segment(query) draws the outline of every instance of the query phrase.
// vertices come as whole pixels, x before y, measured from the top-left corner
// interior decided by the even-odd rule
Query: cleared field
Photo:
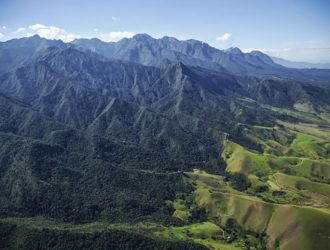
[[[211,249],[220,250],[226,250],[243,249],[243,246],[239,242],[232,244],[225,243],[223,236],[223,231],[220,227],[215,224],[211,222],[201,222],[203,223],[191,224],[186,226],[178,227],[171,227],[167,228],[162,231],[156,233],[156,235],[162,238],[168,238],[173,240],[177,239],[184,240],[191,240],[195,242],[203,245]]]
[[[259,233],[266,233],[268,236],[267,244],[270,249],[274,249],[279,246],[282,249],[327,249],[329,244],[330,226],[330,214],[328,210],[297,206],[288,204],[284,205],[275,204],[264,202],[257,198],[243,193],[239,194],[226,193],[215,190],[213,186],[208,187],[213,190],[211,194],[207,188],[206,178],[208,175],[212,179],[212,175],[204,174],[204,178],[199,180],[199,176],[195,176],[203,185],[198,184],[195,193],[196,200],[199,205],[206,208],[210,218],[221,225],[225,226],[228,219],[232,219],[245,230],[250,230]]]
[[[299,194],[304,197],[310,197],[305,203],[311,206],[316,207],[330,208],[330,185],[323,183],[313,182],[308,179],[303,177],[297,176],[286,175],[281,173],[275,173],[274,176],[275,183],[283,190],[294,193]]]
[[[330,181],[330,140],[328,136],[328,130],[325,131],[317,130],[313,127],[308,127],[305,125],[297,125],[303,130],[311,129],[310,134],[306,134],[292,130],[283,136],[294,135],[294,140],[288,144],[273,140],[265,139],[254,137],[251,139],[262,145],[264,152],[262,153],[248,149],[240,145],[229,140],[224,141],[224,149],[221,155],[223,159],[227,162],[227,171],[232,172],[241,172],[247,174],[253,174],[264,175],[279,172],[289,173],[296,175],[304,176],[311,179],[321,181]],[[264,130],[269,130],[269,128],[265,128]],[[257,129],[262,130],[262,128]]]

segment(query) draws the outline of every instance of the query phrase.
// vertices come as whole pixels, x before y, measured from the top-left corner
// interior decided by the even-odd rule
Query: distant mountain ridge
[[[274,62],[286,67],[290,68],[307,69],[315,68],[320,69],[330,69],[330,63],[316,63],[300,62],[292,61],[277,57],[271,57]]]
[[[180,61],[187,65],[198,66],[215,70],[220,71],[225,69],[234,73],[245,73],[252,69],[261,71],[268,65],[281,68],[281,66],[275,64],[267,55],[263,55],[251,53],[243,53],[240,49],[236,48],[225,50],[220,50],[210,46],[206,43],[192,39],[183,41],[170,37],[165,37],[158,39],[153,38],[146,34],[138,34],[129,39],[125,38],[116,43],[112,42],[108,43],[103,42],[97,39],[78,39],[72,42],[80,48],[89,50],[103,55],[110,59],[117,59],[135,62],[145,65],[150,65],[163,67],[175,62]]]
[[[234,74],[245,75],[273,75],[304,80],[310,80],[330,83],[330,70],[312,69],[295,69],[287,68],[274,62],[271,57],[259,51],[253,51],[249,53],[244,53],[238,48],[232,48],[225,50],[219,50],[203,42],[191,39],[181,41],[175,38],[166,36],[157,40],[146,34],[138,34],[131,38],[125,38],[117,42],[111,42],[107,43],[97,39],[78,39],[73,41],[72,44],[76,45],[78,49],[87,50],[100,54],[109,59],[116,59],[129,61],[149,66],[164,67],[177,61],[180,61],[187,65],[203,67],[221,72],[225,70]]]
[[[77,39],[70,43],[64,43],[59,40],[49,40],[36,35],[32,37],[11,40],[0,43],[0,74],[7,72],[14,68],[29,62],[45,49],[52,46],[63,48],[74,46],[74,47],[103,60],[121,60],[141,64],[146,66],[150,66],[163,68],[179,61],[187,65],[195,66],[214,70],[220,72],[229,72],[233,74],[244,75],[267,75],[265,76],[273,75],[310,81],[330,83],[330,70],[324,69],[295,69],[287,68],[274,62],[271,57],[259,51],[253,51],[249,53],[243,53],[239,48],[232,48],[225,50],[219,50],[203,42],[191,39],[189,40],[181,41],[175,38],[166,36],[157,40],[146,34],[138,34],[131,38],[125,38],[117,42],[104,42],[96,38],[90,39]]]

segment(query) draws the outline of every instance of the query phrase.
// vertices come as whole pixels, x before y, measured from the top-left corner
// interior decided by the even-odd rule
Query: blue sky
[[[246,51],[253,49],[258,49],[272,55],[276,55],[284,58],[298,61],[321,62],[330,62],[330,0],[230,0],[226,1],[218,0],[130,0],[95,0],[91,1],[79,0],[58,0],[54,1],[42,0],[0,0],[0,39],[4,41],[13,38],[28,36],[36,33],[47,38],[55,38],[69,41],[77,37],[97,37],[106,41],[115,41],[123,37],[129,37],[137,33],[147,33],[156,38],[166,35],[176,37],[180,39],[195,39],[204,41],[218,48],[238,47]]]

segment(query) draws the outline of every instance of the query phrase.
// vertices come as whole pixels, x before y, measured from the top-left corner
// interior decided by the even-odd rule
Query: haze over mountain
[[[0,43],[0,189],[0,215],[4,218],[0,223],[3,239],[2,248],[35,248],[38,244],[46,249],[59,248],[63,237],[67,245],[62,248],[83,244],[85,249],[103,249],[110,246],[131,249],[139,243],[142,249],[154,249],[161,245],[166,249],[206,249],[211,243],[237,247],[241,241],[247,247],[276,249],[279,245],[285,249],[302,245],[300,236],[306,237],[303,249],[326,248],[329,234],[329,166],[330,70],[312,69],[290,69],[275,63],[270,57],[258,51],[244,53],[238,48],[219,50],[197,40],[182,41],[169,37],[155,39],[146,34],[138,34],[131,38],[108,43],[95,39],[78,39],[70,43],[33,36]],[[49,221],[45,220],[45,232],[23,220],[9,218],[32,217],[52,219],[57,223],[69,223],[55,230]],[[86,233],[89,229],[80,224],[93,222],[108,223],[105,230],[95,231],[91,225],[91,234],[77,234],[76,230]],[[290,177],[300,180],[290,188],[283,185]],[[291,218],[282,223],[278,231],[276,224],[281,215]],[[313,220],[301,219],[307,212]],[[178,230],[182,237],[178,237],[170,230]],[[71,229],[76,223],[81,228]],[[305,163],[303,170],[298,167]]]
[[[297,62],[291,61],[276,57],[271,57],[274,62],[289,68],[313,68],[326,69],[330,69],[330,63],[313,63],[301,62]]]

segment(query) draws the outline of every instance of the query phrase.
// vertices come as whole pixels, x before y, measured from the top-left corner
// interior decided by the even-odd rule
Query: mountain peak
[[[138,41],[144,41],[153,40],[154,38],[149,35],[145,33],[140,33],[135,35],[131,38]]]
[[[90,38],[80,38],[74,39],[71,43],[75,44],[76,43],[88,41],[100,43],[104,43],[104,41],[103,41],[98,38],[95,37],[93,38],[88,39]]]
[[[39,40],[42,38],[37,34],[35,34],[35,35],[27,37],[27,38],[35,40]]]
[[[177,38],[168,36],[164,36],[159,40],[168,41],[166,42],[171,42],[175,41],[175,42],[179,41]]]
[[[249,54],[259,58],[259,59],[264,60],[262,61],[268,64],[273,64],[274,62],[271,57],[264,53],[260,51],[256,50],[252,51]]]
[[[229,48],[225,51],[230,53],[233,54],[243,54],[243,52],[237,47],[233,47]]]
[[[252,51],[248,54],[260,57],[269,57],[264,53],[263,52],[256,50],[254,50]]]

